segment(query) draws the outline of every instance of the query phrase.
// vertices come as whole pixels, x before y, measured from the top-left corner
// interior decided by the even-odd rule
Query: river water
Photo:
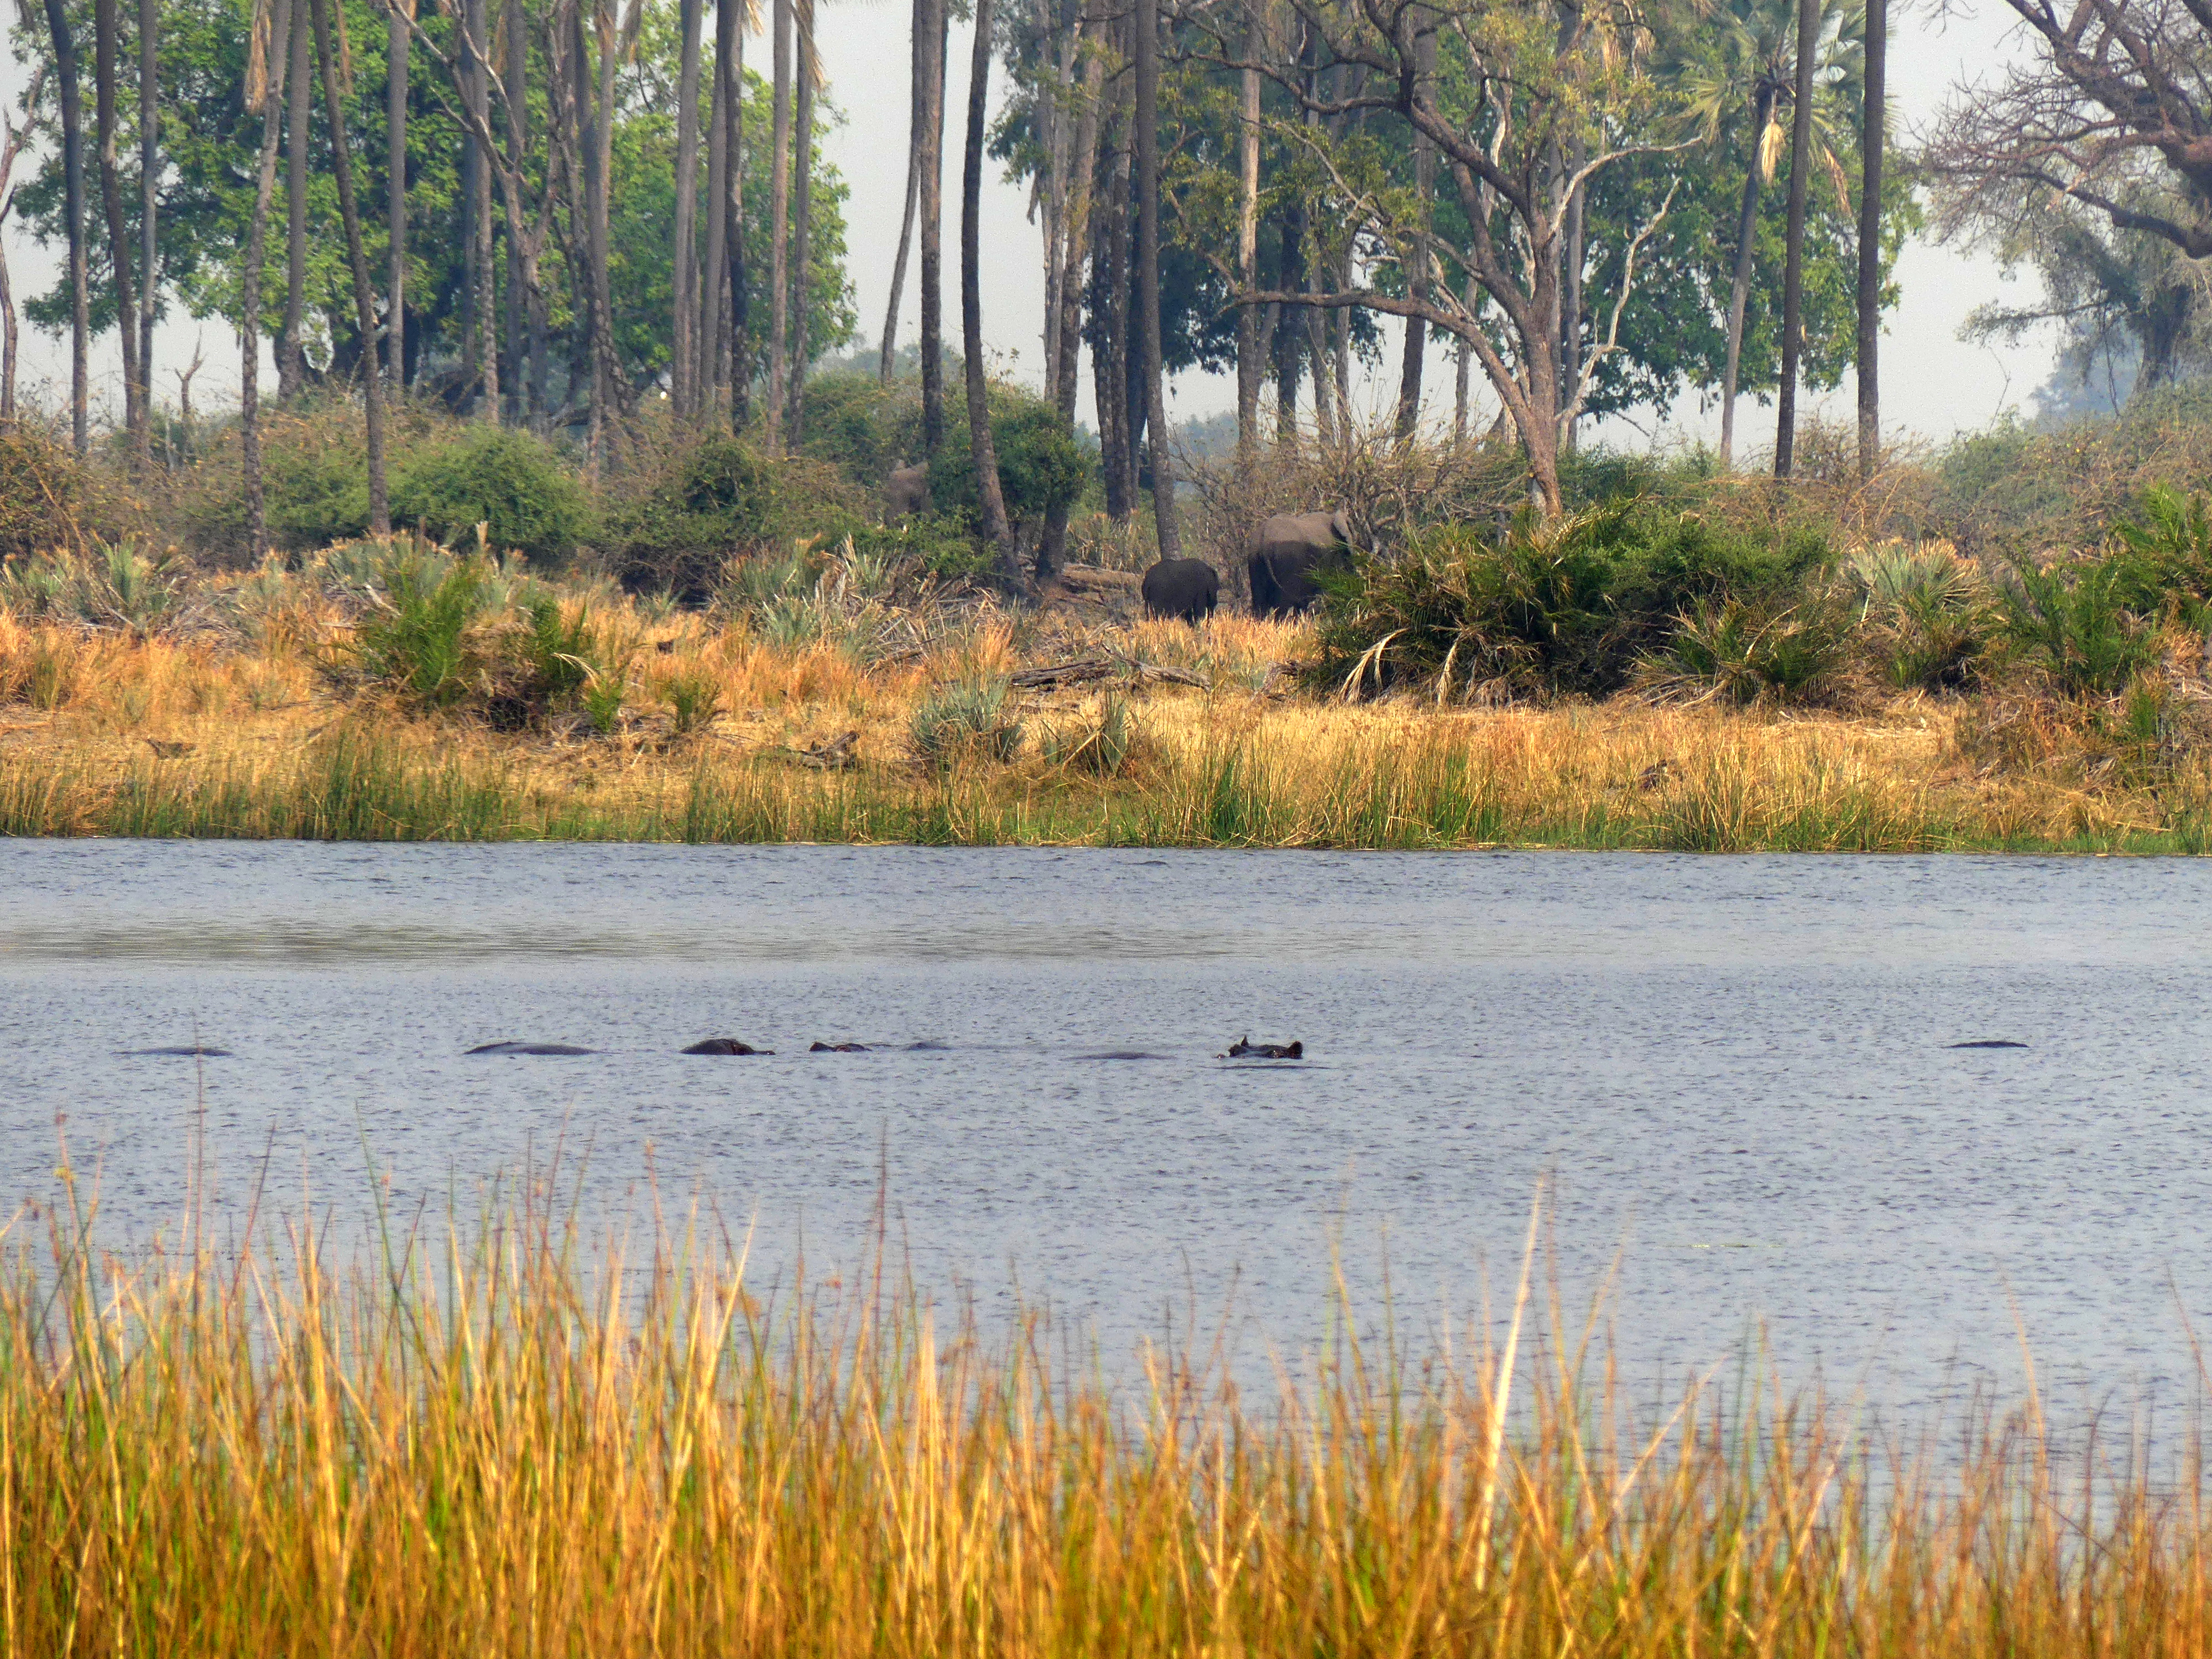
[[[374,1164],[400,1212],[462,1200],[558,1146],[599,1220],[697,1195],[754,1237],[757,1281],[862,1256],[880,1188],[921,1281],[1002,1310],[1018,1292],[1117,1355],[1169,1321],[1225,1322],[1247,1360],[1327,1331],[1334,1250],[1365,1318],[1389,1303],[1415,1340],[1510,1290],[1537,1182],[1550,1183],[1549,1272],[1577,1310],[1607,1280],[1613,1340],[1632,1376],[1662,1379],[1759,1344],[1791,1376],[1904,1407],[2018,1382],[2018,1312],[2045,1383],[2087,1401],[2187,1396],[2197,1378],[2184,1318],[2212,1319],[2212,864],[2094,860],[526,846],[406,847],[76,841],[0,843],[0,1198],[49,1195],[61,1132],[80,1170],[99,1168],[105,1227],[120,1241],[175,1222],[201,1121],[218,1206],[239,1214],[266,1158],[270,1206],[363,1210]],[[1214,1057],[1241,1035],[1306,1045],[1303,1065],[1239,1065]],[[587,1046],[580,1057],[468,1056],[501,1039]],[[676,1051],[715,1036],[777,1050],[772,1058],[698,1058]],[[204,1060],[125,1052],[196,1042],[231,1051]],[[805,1053],[814,1040],[872,1044],[868,1053]]]

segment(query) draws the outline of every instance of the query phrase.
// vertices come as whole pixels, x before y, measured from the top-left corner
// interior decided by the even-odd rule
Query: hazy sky
[[[2047,339],[2001,349],[1961,342],[1957,331],[1970,310],[1998,293],[2005,280],[1988,258],[1923,241],[1908,246],[1900,262],[1901,306],[1889,317],[1882,355],[1886,418],[1931,439],[1985,424],[2003,408],[2021,405],[2048,374],[2054,350]],[[822,0],[823,68],[843,124],[825,136],[824,151],[849,183],[849,271],[865,334],[878,335],[902,210],[908,114],[908,9],[897,0]],[[1041,378],[1042,282],[1040,229],[1027,220],[1028,196],[988,164],[981,275],[988,343],[1005,369],[1035,383]],[[1945,18],[1918,12],[1894,21],[1890,71],[1894,104],[1909,131],[1929,123],[1954,86],[1987,74],[2019,47],[2001,0],[1969,0]],[[162,397],[174,398],[173,369],[200,344],[210,361],[194,390],[203,406],[235,396],[234,337],[221,321],[181,319],[165,326],[156,350]],[[970,42],[957,32],[951,51],[945,169],[947,265],[957,251],[961,121],[964,120]],[[1207,415],[1234,407],[1234,376],[1182,376],[1171,389],[1171,415]],[[49,286],[58,267],[52,254],[31,246],[11,222],[5,231],[18,295]],[[25,330],[25,389],[66,382],[66,342]],[[1452,383],[1447,352],[1437,347],[1428,377],[1432,410],[1448,416]],[[109,396],[119,404],[118,370],[112,336],[95,343],[94,367]],[[1755,448],[1772,417],[1747,401],[1739,428]],[[1717,416],[1686,407],[1676,410],[1674,431],[1717,431]],[[899,337],[911,342],[918,323],[915,276],[910,270]],[[10,53],[0,64],[0,93],[13,105],[23,78]],[[1365,388],[1358,395],[1376,410],[1395,397],[1395,369],[1388,383]],[[1856,395],[1849,383],[1820,402],[1847,416]],[[947,327],[957,337],[957,296],[948,294]],[[1636,442],[1637,433],[1616,425],[1613,437]],[[1091,408],[1086,375],[1080,409]]]

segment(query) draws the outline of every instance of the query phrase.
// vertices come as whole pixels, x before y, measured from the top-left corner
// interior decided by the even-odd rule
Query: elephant
[[[1344,568],[1353,537],[1348,514],[1341,508],[1334,513],[1320,512],[1274,515],[1264,520],[1248,536],[1246,549],[1253,614],[1257,617],[1297,614],[1310,609],[1321,591],[1313,576],[1322,568]]]
[[[503,1041],[477,1046],[466,1051],[467,1054],[569,1056],[590,1054],[597,1051],[585,1048],[559,1043]]]
[[[1158,617],[1175,617],[1195,625],[1217,609],[1220,586],[1220,576],[1211,564],[1198,559],[1181,558],[1158,561],[1144,573],[1140,591],[1147,614]]]
[[[753,1056],[761,1055],[773,1056],[774,1051],[759,1049],[739,1040],[724,1037],[707,1039],[687,1047],[680,1051],[684,1055]]]
[[[1248,1037],[1240,1037],[1220,1058],[1246,1058],[1267,1060],[1300,1060],[1304,1059],[1302,1041],[1294,1041],[1286,1045],[1250,1043]]]
[[[887,520],[928,512],[932,505],[927,463],[909,465],[902,459],[891,468],[884,488],[884,501]]]

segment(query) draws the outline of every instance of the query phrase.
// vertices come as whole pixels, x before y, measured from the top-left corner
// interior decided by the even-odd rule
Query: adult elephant
[[[1146,613],[1158,617],[1173,617],[1194,625],[1213,612],[1218,603],[1220,576],[1211,564],[1198,559],[1179,558],[1158,562],[1143,574],[1140,589]]]
[[[887,522],[929,511],[932,505],[927,463],[908,464],[902,460],[889,471],[884,489],[883,496]]]
[[[1346,510],[1273,515],[1261,522],[1249,536],[1246,547],[1253,615],[1261,617],[1303,613],[1310,608],[1321,594],[1315,574],[1323,568],[1346,568],[1352,543],[1352,527]]]

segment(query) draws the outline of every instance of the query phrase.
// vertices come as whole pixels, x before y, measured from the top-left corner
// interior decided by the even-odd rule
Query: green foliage
[[[82,556],[64,550],[0,560],[0,607],[24,618],[149,630],[161,624],[177,604],[179,575],[169,559],[148,556],[128,540],[114,543],[94,542],[91,553]]]
[[[552,564],[566,558],[590,532],[590,514],[582,486],[544,440],[524,431],[471,424],[445,432],[410,451],[396,470],[390,501],[394,526],[414,528],[451,546],[471,541],[479,524],[483,525],[489,552],[520,551],[538,562]]]
[[[1702,605],[1681,618],[1668,646],[1648,665],[1654,682],[1677,690],[1695,688],[1741,706],[1762,699],[1784,702],[1807,696],[1838,662],[1843,636],[1835,615],[1814,600],[1782,610],[1731,598]]]
[[[558,597],[549,592],[532,595],[525,604],[518,655],[525,679],[520,695],[537,703],[548,704],[569,700],[584,689],[595,672],[596,641],[586,607],[579,606],[573,617],[564,617]]]
[[[1137,723],[1127,698],[1111,691],[1103,698],[1096,714],[1048,725],[1041,732],[1041,748],[1045,760],[1053,766],[1109,778],[1120,775],[1139,742]]]
[[[2121,691],[2156,659],[2156,641],[2148,626],[2127,605],[2136,574],[2124,559],[2105,559],[2076,566],[2040,570],[2026,562],[2011,566],[2000,586],[2005,633],[2017,648],[2044,668],[2063,696],[2109,696]]]
[[[1942,552],[1917,553],[1901,547],[1871,550],[1847,562],[1842,572],[1845,591],[1854,604],[1862,639],[1882,677],[1895,688],[1931,690],[1962,690],[1971,684],[1981,671],[1994,643],[1996,623],[1988,588],[1972,565]]]
[[[792,519],[784,508],[775,467],[739,439],[718,434],[680,448],[658,469],[641,477],[606,512],[604,545],[612,571],[632,592],[661,587],[693,599],[702,598],[724,565],[733,557],[757,549],[782,532]]]
[[[2212,619],[2212,514],[2201,493],[2185,497],[2170,487],[2154,484],[2145,492],[2136,520],[2123,520],[2113,526],[2111,556],[2121,568],[2120,585],[2132,607],[2150,616],[2170,611],[2188,626],[2202,633]]]
[[[483,611],[484,574],[479,564],[471,560],[452,561],[442,574],[417,555],[394,555],[383,571],[379,607],[356,625],[353,648],[364,671],[412,702],[428,708],[451,707],[469,690],[467,630]]]
[[[1625,685],[1641,657],[1674,632],[1680,615],[1734,599],[1765,602],[1796,593],[1827,551],[1819,538],[1795,532],[1763,537],[1632,503],[1572,514],[1547,526],[1523,514],[1498,542],[1469,526],[1444,526],[1416,532],[1395,555],[1358,555],[1352,573],[1323,577],[1329,592],[1319,623],[1318,678],[1352,690],[1433,679],[1439,697],[1489,684],[1517,696],[1536,691],[1601,694]]]
[[[660,690],[670,708],[673,734],[682,737],[708,728],[720,712],[719,683],[710,675],[695,666],[688,666],[665,678]]]
[[[1002,718],[1009,684],[1003,678],[988,678],[952,686],[937,691],[917,706],[910,718],[909,738],[916,757],[941,769],[951,767],[963,758],[981,757],[1007,763],[1018,754],[1025,734],[1020,723]]]
[[[1088,461],[1066,423],[1042,400],[1018,387],[994,386],[990,396],[992,437],[1000,484],[1009,517],[1018,523],[1040,521],[1054,507],[1069,507],[1080,496],[1088,475]],[[928,475],[933,505],[938,513],[962,514],[976,533],[981,532],[981,503],[966,421],[949,421],[945,441],[929,464]]]

